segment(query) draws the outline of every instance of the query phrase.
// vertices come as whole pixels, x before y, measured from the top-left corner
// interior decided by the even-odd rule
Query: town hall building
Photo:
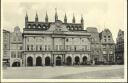
[[[115,62],[114,43],[111,32],[108,30],[102,31],[100,34],[95,27],[88,27],[86,31],[84,28],[84,20],[82,16],[79,23],[76,23],[76,20],[74,14],[73,16],[72,23],[68,23],[66,13],[63,21],[59,20],[56,10],[55,15],[55,21],[50,23],[47,12],[46,14],[44,22],[40,21],[39,22],[38,15],[36,12],[35,20],[30,22],[27,14],[26,12],[25,21],[25,26],[23,29],[23,33],[20,32],[20,28],[18,26],[14,28],[14,32],[10,32],[10,33],[9,37],[7,37],[10,43],[9,44],[5,42],[4,43],[10,46],[10,50],[8,51],[10,59],[8,59],[10,66],[52,66],[71,65],[83,65],[96,64],[99,62]],[[108,45],[112,48],[106,51],[103,47],[102,49],[103,45]],[[109,41],[107,41],[103,42],[105,36],[109,36]]]
[[[29,21],[28,17],[26,14],[25,21],[25,27],[23,30],[23,44],[24,49],[23,53],[24,57],[23,61],[24,66],[40,66],[57,65],[71,65],[86,64],[90,63],[90,39],[89,39],[91,35],[85,30],[84,29],[83,23],[84,21],[82,17],[81,18],[81,22],[79,23],[75,23],[75,18],[73,15],[72,23],[67,23],[67,17],[65,14],[64,21],[63,23],[61,20],[58,19],[57,11],[55,14],[55,22],[49,22],[48,20],[48,16],[46,13],[45,22],[41,22],[38,20],[38,16],[36,13],[35,21]]]

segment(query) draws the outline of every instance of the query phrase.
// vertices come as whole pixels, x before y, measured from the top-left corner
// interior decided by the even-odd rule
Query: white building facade
[[[70,31],[66,28],[65,24],[62,23],[62,21],[58,20],[57,21],[51,24],[49,28],[50,29],[44,30],[46,31],[38,29],[39,27],[37,29],[25,28],[23,34],[24,52],[24,66],[40,66],[57,65],[71,65],[86,64],[90,62],[90,42],[89,40],[90,34],[85,31],[79,31],[73,32],[75,31]]]

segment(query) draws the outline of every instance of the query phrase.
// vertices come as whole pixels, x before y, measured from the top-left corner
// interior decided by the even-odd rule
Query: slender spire
[[[57,9],[56,7],[55,10],[55,21],[58,20]]]
[[[35,21],[38,22],[38,15],[36,11]]]
[[[82,16],[81,14],[81,24],[84,24],[83,14]]]
[[[67,17],[65,12],[64,23],[67,23]]]
[[[26,11],[25,22],[25,28],[27,28],[28,16]]]
[[[26,12],[25,21],[29,21],[28,20],[27,10]]]
[[[27,11],[26,12],[26,16],[24,17],[28,18]]]
[[[46,10],[45,22],[48,22],[48,17],[47,12]]]
[[[72,23],[75,23],[75,17],[73,12],[73,16]]]

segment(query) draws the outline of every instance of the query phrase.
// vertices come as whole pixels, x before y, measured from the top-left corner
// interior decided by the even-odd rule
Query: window
[[[106,38],[106,36],[103,37]]]
[[[22,50],[22,46],[20,46],[20,50]]]
[[[40,51],[42,51],[42,46],[40,44]]]
[[[31,25],[28,25],[28,28],[31,28]]]
[[[48,45],[48,49],[50,52],[50,45]]]
[[[62,50],[62,45],[59,45],[59,50]]]
[[[67,37],[66,42],[68,42],[68,38]]]
[[[29,42],[29,38],[27,38],[28,43]]]
[[[16,52],[12,51],[11,53],[11,57],[14,58],[16,57]]]
[[[104,50],[105,49],[107,45],[103,45]]]
[[[27,49],[29,52],[29,45],[27,45]]]
[[[107,37],[110,38],[110,36]]]
[[[68,45],[66,45],[66,49],[69,50],[68,47]]]
[[[84,40],[81,41],[84,42]]]
[[[61,29],[58,30],[61,31]]]
[[[31,49],[33,52],[33,45],[31,45]]]
[[[87,49],[87,45],[85,45],[85,52]]]
[[[36,45],[36,51],[38,51],[38,45]]]
[[[111,52],[110,50],[110,54],[113,54],[112,50]]]
[[[106,51],[103,51],[103,54],[106,54]]]
[[[33,27],[34,28],[36,28],[35,24]]]
[[[74,49],[76,52],[76,46],[75,44]]]
[[[47,49],[47,45],[45,45],[45,52]]]
[[[17,58],[21,58],[21,52],[18,52]]]

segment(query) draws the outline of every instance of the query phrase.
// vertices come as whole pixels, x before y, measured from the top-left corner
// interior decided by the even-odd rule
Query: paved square
[[[6,79],[88,79],[86,78],[97,79],[101,78],[108,79],[114,79],[123,78],[124,74],[124,66],[122,65],[95,65],[93,66],[57,66],[53,67],[49,66],[43,67],[12,67],[5,69],[4,68],[3,74],[3,78]]]

